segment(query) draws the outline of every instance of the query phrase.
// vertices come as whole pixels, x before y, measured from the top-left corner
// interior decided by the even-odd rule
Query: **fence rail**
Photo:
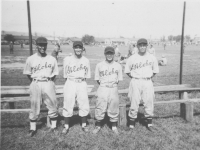
[[[188,84],[185,84],[181,85],[174,85],[160,86],[154,87],[155,93],[160,93],[177,92],[181,92],[182,94],[182,99],[177,100],[159,101],[154,102],[155,105],[160,104],[180,103],[180,116],[190,122],[194,121],[193,120],[193,103],[198,102],[200,102],[200,98],[193,99],[189,99],[188,96],[188,92],[199,91],[200,91],[200,87],[194,87],[196,88],[190,87],[192,86]],[[4,103],[9,103],[10,109],[1,109],[1,113],[26,113],[30,111],[30,109],[15,109],[14,102],[25,101],[31,100],[30,99],[30,97],[26,95],[29,94],[29,87],[27,86],[2,86],[1,89],[1,102]],[[119,118],[119,122],[117,122],[121,125],[126,125],[127,121],[127,107],[130,107],[130,102],[126,103],[123,103],[119,105],[120,113]],[[56,86],[56,93],[57,98],[63,98],[63,86],[59,85],[60,86]],[[91,92],[93,87],[95,87],[92,85],[88,85],[88,97],[92,97],[96,95],[96,92]],[[122,90],[118,90],[119,94],[126,94],[128,93],[128,89],[124,89]],[[93,105],[92,106],[91,104],[90,109],[92,112],[95,108],[95,106]],[[48,126],[50,126],[50,122],[48,116],[47,118],[48,122],[47,123]],[[59,108],[60,115],[62,115],[62,108]],[[43,109],[40,111],[47,111],[47,109]],[[17,97],[16,96],[16,95],[21,95]],[[94,114],[90,116],[94,116]],[[77,107],[74,108],[77,109]],[[20,96],[23,95],[25,96]]]

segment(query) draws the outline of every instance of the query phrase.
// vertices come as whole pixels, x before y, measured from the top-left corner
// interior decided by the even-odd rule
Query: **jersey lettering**
[[[84,65],[82,64],[81,63],[79,67],[75,66],[71,67],[71,66],[66,65],[65,70],[66,68],[66,74],[68,74],[79,71],[84,70],[85,70],[86,73],[87,71],[88,70],[86,66],[82,66]]]
[[[31,70],[33,70],[33,74],[34,73],[43,69],[50,68],[52,68],[52,65],[51,64],[47,64],[47,63],[46,61],[45,65],[41,66],[41,64],[36,65],[35,67],[31,67]]]
[[[148,60],[146,60],[146,63],[141,63],[143,62],[132,64],[131,66],[131,70],[134,70],[142,68],[148,66],[152,66],[153,62],[148,62]]]
[[[114,68],[110,69],[113,71],[108,72],[108,70],[100,71],[99,76],[100,74],[100,78],[101,77],[112,75],[114,74],[118,75],[118,70],[114,70]]]

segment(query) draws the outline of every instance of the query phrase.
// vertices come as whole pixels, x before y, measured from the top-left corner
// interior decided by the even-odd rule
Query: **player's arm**
[[[151,78],[152,82],[154,82],[154,78],[156,74],[157,73],[153,73],[152,77]]]
[[[132,78],[131,73],[125,73],[131,78]]]
[[[30,57],[26,60],[25,68],[24,66],[23,74],[27,75],[28,79],[32,82],[33,79],[31,77],[32,72],[31,68]]]
[[[31,75],[27,75],[28,79],[32,82],[33,78],[32,80]]]
[[[56,77],[56,76],[55,74],[52,78],[51,76],[51,80],[54,81]]]
[[[97,81],[97,82],[100,86],[100,81],[98,80]]]
[[[130,58],[131,57],[129,57],[126,63],[124,73],[125,73],[131,78],[132,78],[131,73],[131,68],[129,64]]]
[[[159,73],[158,61],[157,60],[154,56],[153,59],[154,57],[153,69],[152,67],[153,71],[153,74],[151,78],[153,82],[153,79],[157,73]]]
[[[123,66],[119,65],[119,69],[117,70],[119,70],[118,75],[118,80],[117,84],[120,83],[118,82],[123,80],[123,78],[122,67]]]
[[[100,83],[99,78],[100,80],[99,73],[99,64],[97,64],[95,70],[95,79],[100,86]]]

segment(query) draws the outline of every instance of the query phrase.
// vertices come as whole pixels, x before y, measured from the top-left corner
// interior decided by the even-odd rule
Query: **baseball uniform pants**
[[[137,118],[138,108],[139,110],[139,104],[142,103],[144,104],[145,113],[145,117],[151,117],[153,116],[154,106],[153,102],[154,100],[154,89],[153,84],[151,80],[152,79],[138,79],[132,78],[132,79],[129,86],[129,92],[128,97],[130,98],[131,104],[129,112],[129,117],[133,119]]]
[[[111,88],[99,86],[98,90],[97,91],[97,100],[95,110],[95,118],[100,121],[104,119],[106,111],[107,111],[107,115],[109,116],[110,120],[110,122],[116,122],[118,121],[119,111],[119,103],[118,88],[116,87]]]
[[[78,105],[79,109],[79,116],[84,117],[88,115],[89,113],[89,103],[87,91],[87,83],[85,81],[79,82],[72,81],[69,79],[66,80],[64,87],[64,93],[63,116],[66,117],[71,117],[73,114],[73,109],[75,104],[75,100],[77,100]]]
[[[29,114],[29,118],[30,120],[34,120],[38,119],[38,118],[40,111],[40,107],[42,103],[43,101],[48,109],[48,115],[50,118],[54,118],[58,116],[57,107],[57,102],[55,90],[55,85],[53,81],[34,81],[34,79],[30,85],[30,86],[31,110]]]

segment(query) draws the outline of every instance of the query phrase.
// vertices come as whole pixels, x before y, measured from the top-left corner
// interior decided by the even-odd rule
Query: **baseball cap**
[[[147,44],[148,44],[147,40],[144,38],[142,38],[137,41],[137,45],[142,44],[140,43]]]
[[[47,39],[44,37],[38,37],[36,40],[37,45],[38,44],[42,43],[43,45],[43,43],[46,44],[47,44]]]
[[[83,48],[83,43],[80,41],[76,41],[73,43],[73,47],[79,46]]]
[[[112,52],[114,55],[115,51],[114,48],[110,46],[109,46],[105,48],[104,54],[109,53],[107,52]]]

